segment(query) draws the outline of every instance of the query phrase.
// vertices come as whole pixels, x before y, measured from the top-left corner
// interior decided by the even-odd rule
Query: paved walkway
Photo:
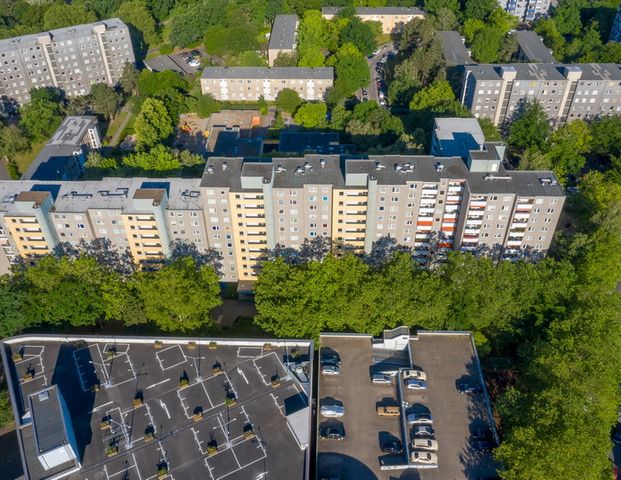
[[[113,136],[110,140],[110,146],[117,146],[119,142],[121,134],[124,130],[131,117],[131,113],[129,111],[129,100],[118,114],[119,115],[124,115],[124,117]]]

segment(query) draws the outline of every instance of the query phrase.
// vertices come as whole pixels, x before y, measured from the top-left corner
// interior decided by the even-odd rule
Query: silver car
[[[336,405],[323,405],[320,409],[320,414],[325,417],[340,417],[344,415],[345,411],[344,406]]]
[[[425,438],[414,438],[411,445],[412,449],[416,449],[434,451],[438,451],[438,443],[435,439]]]
[[[418,426],[414,426],[412,430],[413,436],[418,437],[432,437],[434,433],[432,427],[430,426],[424,425],[420,425]]]
[[[321,373],[324,375],[339,375],[340,373],[340,368],[338,365],[328,364],[324,364],[321,368]]]
[[[411,413],[407,415],[407,421],[409,425],[418,424],[432,424],[433,420],[430,413]]]
[[[437,455],[433,452],[414,450],[411,454],[411,459],[412,463],[416,463],[432,465],[437,465],[438,461]]]
[[[425,372],[423,370],[417,369],[407,369],[409,370],[405,370],[402,372],[403,378],[404,380],[409,379],[416,379],[426,381],[427,377]]]
[[[421,380],[413,379],[407,379],[409,380],[405,380],[405,387],[409,390],[425,390],[427,389],[427,385],[425,381]]]
[[[374,374],[372,378],[372,383],[375,385],[391,385],[392,381],[391,377],[384,374]]]

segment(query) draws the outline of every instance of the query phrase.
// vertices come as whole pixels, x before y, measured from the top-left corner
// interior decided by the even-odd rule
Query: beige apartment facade
[[[356,7],[356,16],[365,22],[370,21],[381,23],[383,34],[397,33],[401,32],[405,24],[416,18],[422,19],[427,14],[423,11],[414,7]],[[340,7],[323,7],[322,12],[323,18],[330,20],[338,14]]]
[[[28,258],[50,253],[61,241],[72,244],[106,237],[121,251],[129,251],[137,264],[146,269],[155,268],[170,252],[172,242],[181,241],[194,244],[199,251],[215,250],[221,258],[221,279],[230,282],[256,280],[265,252],[278,246],[299,249],[305,241],[320,237],[332,240],[337,251],[344,247],[357,253],[370,252],[375,241],[388,237],[412,249],[414,256],[423,262],[432,251],[443,257],[449,250],[476,251],[483,248],[509,258],[528,254],[543,256],[549,249],[565,198],[563,190],[551,172],[506,171],[501,164],[501,150],[487,143],[485,150],[472,152],[466,161],[459,157],[405,156],[375,156],[347,159],[334,155],[308,155],[299,158],[251,159],[224,157],[209,158],[202,179],[131,179],[109,178],[98,181],[68,182],[0,181],[0,266],[5,272],[18,255]]]
[[[323,99],[328,89],[333,86],[334,78],[334,72],[332,67],[305,68],[301,67],[206,67],[201,77],[201,89],[203,94],[211,94],[216,100],[229,101],[257,101],[261,96],[267,100],[273,101],[281,90],[286,89],[296,90],[302,99],[311,101]]]

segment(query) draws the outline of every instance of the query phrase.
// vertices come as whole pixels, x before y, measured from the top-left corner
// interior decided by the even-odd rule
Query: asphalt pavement
[[[379,47],[378,53],[367,59],[371,76],[371,81],[368,88],[368,95],[367,97],[369,101],[378,101],[379,97],[376,83],[378,78],[383,78],[376,70],[377,65],[389,52],[394,51],[393,44],[389,43],[390,44],[385,44]],[[358,98],[362,100],[363,97],[361,89],[357,93]]]

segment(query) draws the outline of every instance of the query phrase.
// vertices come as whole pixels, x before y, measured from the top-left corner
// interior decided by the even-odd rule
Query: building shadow
[[[364,464],[358,460],[350,456],[338,453],[321,452],[317,458],[317,466],[318,478],[337,478],[341,480],[377,480],[377,476]]]

